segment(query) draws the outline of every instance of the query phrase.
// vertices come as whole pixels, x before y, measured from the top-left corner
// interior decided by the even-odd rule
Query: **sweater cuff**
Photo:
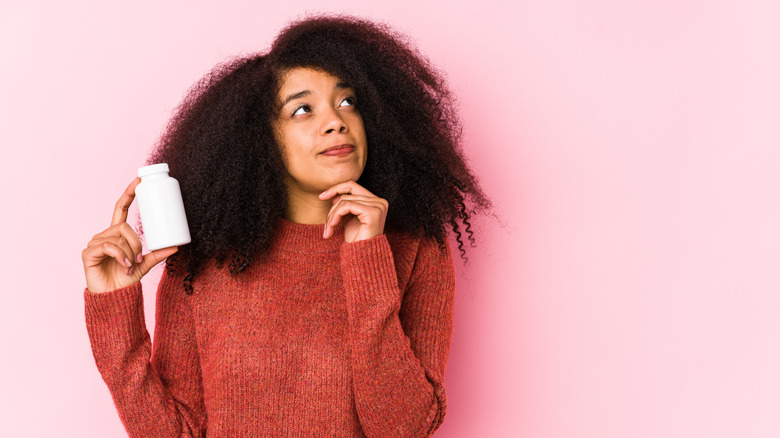
[[[84,291],[85,305],[85,314],[88,331],[94,347],[105,345],[131,345],[137,340],[145,335],[146,329],[144,317],[144,308],[141,282],[137,282],[133,285],[107,292],[99,293],[92,293],[86,287]]]
[[[353,304],[364,310],[369,310],[374,307],[376,303],[381,301],[400,302],[397,276],[390,246],[385,235],[381,234],[372,238],[349,243],[341,244],[341,269],[345,288],[347,292],[354,300]]]

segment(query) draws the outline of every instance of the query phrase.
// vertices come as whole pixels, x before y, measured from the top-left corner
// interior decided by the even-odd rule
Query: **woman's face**
[[[278,115],[273,122],[276,139],[280,147],[287,171],[286,184],[291,195],[309,193],[317,195],[335,184],[360,178],[366,163],[367,153],[367,141],[362,119],[357,107],[354,90],[338,78],[324,72],[308,68],[292,68],[282,75],[281,88],[277,99]]]

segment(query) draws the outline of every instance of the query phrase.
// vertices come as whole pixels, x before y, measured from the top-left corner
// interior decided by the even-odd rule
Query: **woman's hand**
[[[141,182],[141,178],[135,178],[127,188],[116,204],[110,227],[94,236],[82,252],[82,256],[85,272],[87,287],[90,292],[107,292],[126,287],[138,282],[151,268],[169,256],[177,252],[179,247],[162,248],[142,256],[142,245],[138,236],[126,222],[129,207],[134,199],[136,186]]]
[[[323,200],[331,199],[333,204],[327,216],[323,237],[328,238],[333,235],[333,228],[344,218],[345,222],[345,242],[352,242],[369,239],[383,233],[384,229],[388,206],[388,202],[384,199],[376,196],[352,180],[331,187],[320,194],[319,198]]]

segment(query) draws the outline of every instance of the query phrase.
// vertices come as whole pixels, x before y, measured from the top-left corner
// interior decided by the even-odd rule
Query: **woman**
[[[441,425],[447,407],[443,382],[452,330],[454,271],[445,225],[455,233],[463,256],[462,228],[472,241],[469,220],[476,209],[490,206],[459,151],[459,124],[443,79],[401,37],[385,27],[352,17],[317,17],[293,23],[280,34],[268,52],[219,66],[193,89],[178,111],[148,163],[167,162],[181,186],[192,238],[188,245],[157,250],[143,255],[140,239],[125,221],[139,178],[133,181],[116,204],[111,226],[94,237],[82,254],[87,284],[85,295],[87,326],[97,366],[107,385],[130,436],[323,436],[428,437]],[[140,279],[157,263],[168,258],[158,289],[154,343],[145,328]]]

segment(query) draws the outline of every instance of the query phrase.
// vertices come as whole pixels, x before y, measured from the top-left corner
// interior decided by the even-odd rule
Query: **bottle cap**
[[[167,163],[159,163],[153,165],[145,166],[138,169],[138,176],[142,178],[145,176],[155,173],[165,172],[169,172],[169,168]]]

